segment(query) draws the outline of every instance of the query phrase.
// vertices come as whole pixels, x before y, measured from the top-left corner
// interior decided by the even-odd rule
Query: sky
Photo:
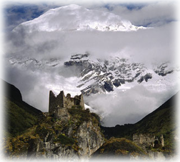
[[[45,1],[42,3],[23,3],[22,1],[14,3],[4,3],[3,10],[4,25],[3,26],[3,35],[5,35],[4,44],[3,44],[5,51],[3,55],[3,65],[5,70],[5,74],[2,78],[12,84],[19,88],[23,96],[23,100],[35,107],[43,111],[47,111],[48,107],[48,92],[52,89],[57,92],[63,89],[69,90],[76,94],[78,90],[75,86],[78,80],[76,73],[76,69],[68,69],[63,66],[63,62],[68,60],[72,54],[89,52],[93,58],[107,58],[110,56],[116,56],[130,58],[132,61],[144,63],[151,68],[150,62],[176,61],[176,29],[179,22],[177,15],[176,1],[168,1],[165,3],[161,1],[141,1],[134,3],[125,3],[118,1],[103,1],[96,3],[83,3],[78,0],[78,4],[91,10],[113,13],[119,16],[124,20],[128,20],[134,25],[147,27],[148,29],[135,32],[99,32],[95,31],[73,32],[62,32],[52,31],[54,32],[38,31],[28,33],[27,29],[23,29],[17,32],[11,31],[22,23],[36,18],[50,9],[66,5],[72,2],[60,3],[54,2],[48,3]],[[156,91],[148,89],[143,85],[138,85],[123,93],[119,90],[109,94],[102,94],[89,97],[85,99],[91,106],[100,107],[96,111],[103,116],[104,125],[109,126],[113,126],[117,124],[133,123],[137,121],[147,114],[151,112],[167,99],[172,96],[176,88],[176,84],[173,82],[171,87],[168,83],[163,90]],[[48,66],[36,66],[33,62],[26,65],[17,65],[10,64],[9,60],[15,59],[27,59],[31,58],[35,59],[43,64],[46,60],[61,59],[59,67],[53,69]],[[62,18],[65,23],[69,20]],[[99,14],[99,21],[102,18]]]

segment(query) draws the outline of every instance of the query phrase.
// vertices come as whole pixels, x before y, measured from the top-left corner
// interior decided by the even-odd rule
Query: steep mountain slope
[[[168,134],[174,132],[174,131],[177,127],[176,120],[176,111],[177,113],[176,107],[176,103],[178,98],[178,94],[176,94],[167,101],[157,109],[151,113],[135,124],[135,128],[137,133],[144,133],[148,132],[150,133],[154,133],[158,135],[163,134]]]
[[[80,80],[77,87],[79,87],[80,88],[82,93],[86,95],[88,95],[98,93],[114,91],[114,89],[119,88],[121,88],[121,85],[126,85],[126,83],[130,83],[129,87],[130,86],[133,86],[139,84],[150,85],[151,87],[159,82],[163,82],[161,83],[164,84],[162,78],[163,77],[169,81],[169,77],[165,76],[174,72],[174,70],[168,62],[160,64],[161,65],[155,65],[152,67],[147,67],[145,64],[134,62],[128,59],[116,57],[114,57],[103,59],[95,59],[89,58],[89,54],[77,54],[72,56],[71,57],[70,61],[65,62],[64,65],[67,67],[72,67],[76,68],[80,70]]]
[[[9,134],[7,135],[14,136],[15,136],[22,133],[29,128],[36,124],[37,124],[38,121],[42,119],[43,115],[41,111],[29,105],[25,102],[22,100],[22,96],[20,91],[14,86],[4,81],[3,82],[6,90],[4,98],[3,96],[4,102],[4,111],[6,116],[5,127],[5,132]]]

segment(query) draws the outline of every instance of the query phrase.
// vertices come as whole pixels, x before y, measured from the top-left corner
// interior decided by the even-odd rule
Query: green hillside
[[[176,114],[175,106],[176,96],[174,96],[171,98],[162,105],[157,109],[151,113],[135,124],[135,128],[137,133],[144,133],[148,132],[150,133],[154,133],[158,135],[174,131],[175,127],[176,129],[175,120],[175,112]]]
[[[41,111],[29,105],[22,100],[22,96],[19,90],[14,86],[6,82],[4,82],[4,85],[6,89],[6,91],[3,97],[4,103],[5,121],[5,130],[4,130],[8,136],[14,136],[18,135],[22,133],[27,129],[38,123],[37,122],[43,117],[43,116]]]

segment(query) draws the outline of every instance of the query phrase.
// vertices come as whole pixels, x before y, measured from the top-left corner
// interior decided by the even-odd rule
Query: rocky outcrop
[[[74,159],[79,159],[79,155],[78,155],[77,151],[76,151],[69,146],[64,146],[63,144],[59,143],[52,143],[52,141],[43,141],[39,139],[32,139],[29,144],[29,145],[27,153],[27,157],[30,158],[47,158],[56,159],[63,158]]]
[[[149,79],[152,79],[152,74],[150,73],[145,74],[147,75],[141,76],[141,78],[137,81],[140,83],[144,81],[145,79],[146,83]]]
[[[173,69],[170,65],[169,67],[170,62],[167,62],[163,63],[156,67],[156,69],[154,69],[155,73],[156,73],[161,76],[166,76],[166,75],[171,73],[175,71]]]
[[[83,157],[88,157],[92,155],[99,147],[101,147],[104,142],[104,137],[102,133],[101,133],[99,117],[95,113],[90,113],[89,109],[85,110],[73,107],[71,109],[63,107],[65,108],[61,108],[56,112],[59,114],[53,113],[44,113],[44,118],[36,125],[21,135],[13,138],[8,139],[6,143],[6,151],[8,155],[12,157],[17,157],[40,158],[38,157],[45,158],[51,158],[55,159],[68,158],[68,160],[75,159],[79,159]]]
[[[80,126],[77,132],[77,135],[78,145],[81,149],[79,150],[79,154],[82,156],[88,156],[88,157],[94,153],[104,142],[104,139],[98,127],[94,127],[92,121],[88,121],[90,122],[83,122]]]
[[[134,134],[133,137],[133,142],[139,146],[145,151],[146,151],[150,158],[153,159],[157,159],[155,160],[162,159],[160,160],[166,159],[166,158],[163,152],[160,151],[163,150],[165,145],[164,144],[164,138],[162,134],[159,138],[151,134]]]
[[[98,160],[98,158],[109,158],[109,160],[114,158],[118,158],[135,159],[147,159],[147,155],[145,151],[143,150],[137,145],[133,142],[127,139],[123,138],[115,138],[113,137],[108,140],[93,154],[92,158],[94,159],[94,158]]]
[[[94,60],[90,59],[89,54],[77,54],[71,56],[70,60],[63,64],[67,67],[72,67],[76,69],[79,69],[80,75],[79,75],[81,79],[79,83],[81,83],[76,87],[81,88],[81,90],[82,94],[88,96],[92,94],[115,91],[114,90],[114,88],[117,87],[121,86],[121,84],[125,84],[127,82],[136,82],[140,83],[145,80],[146,82],[150,79],[152,79],[152,74],[148,72],[144,65],[139,63],[133,63],[131,62],[127,59],[115,57],[116,58],[102,59],[98,59]]]
[[[133,142],[140,146],[141,146],[145,151],[147,147],[154,147],[155,140],[155,136],[150,134],[134,134],[133,137]]]
[[[151,151],[149,149],[148,153],[149,157],[153,160],[157,160],[155,161],[162,160],[160,161],[164,160],[167,160],[165,155],[162,153],[164,152],[156,151],[157,152]]]
[[[58,137],[56,137],[50,136],[49,131],[48,133],[44,139],[35,139],[30,142],[29,145],[27,156],[27,160],[31,162],[36,162],[48,160],[50,162],[87,162],[89,161],[89,157],[104,143],[104,139],[101,133],[100,134],[100,129],[94,125],[92,121],[84,121],[79,127],[76,132],[76,133],[72,132],[76,130],[74,130],[74,126],[69,126],[67,130],[63,130],[64,133],[59,134]],[[68,134],[63,134],[66,133]]]

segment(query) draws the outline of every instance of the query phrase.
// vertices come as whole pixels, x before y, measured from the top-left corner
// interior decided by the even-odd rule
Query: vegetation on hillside
[[[138,156],[139,157],[143,157],[147,156],[146,152],[138,146],[131,141],[127,139],[123,138],[111,138],[105,142],[93,155],[93,157],[97,158],[98,157],[116,157],[134,157]]]
[[[31,127],[35,125],[39,120],[38,116],[36,116],[32,114],[29,113],[22,108],[17,105],[13,102],[6,98],[4,102],[5,108],[6,119],[5,124],[5,131],[8,135],[9,136],[14,136],[22,134],[24,131]]]
[[[77,142],[77,138],[76,134],[80,125],[84,122],[86,122],[90,121],[93,123],[94,127],[99,126],[99,118],[97,114],[92,113],[91,114],[89,110],[83,110],[79,108],[78,109],[72,108],[73,109],[68,109],[69,115],[70,113],[70,118],[66,121],[65,122],[59,118],[60,119],[56,118],[51,114],[47,113],[46,114],[37,124],[37,118],[30,114],[26,113],[18,107],[11,103],[11,104],[6,106],[10,106],[9,107],[10,120],[16,120],[18,119],[13,116],[17,115],[18,118],[21,119],[21,122],[16,121],[13,126],[17,126],[17,129],[13,130],[12,125],[9,126],[11,130],[18,132],[18,131],[22,133],[19,133],[13,134],[13,137],[6,138],[4,148],[5,151],[8,156],[14,156],[16,157],[28,153],[30,148],[33,147],[32,141],[36,141],[42,143],[44,140],[44,142],[48,142],[50,141],[55,144],[57,143],[61,145],[63,147],[68,147],[72,148],[76,152],[80,149]],[[15,108],[20,111],[16,111],[16,113],[13,113],[14,109]],[[28,130],[26,124],[26,123],[29,124],[30,128]],[[72,130],[70,134],[69,135],[69,130]],[[42,153],[43,154],[45,153],[45,149]],[[22,131],[20,129],[21,127]]]
[[[4,135],[9,136],[14,136],[22,134],[24,131],[38,123],[43,117],[43,115],[41,111],[29,105],[25,102],[22,100],[22,96],[20,91],[14,86],[4,81],[3,82],[3,83],[6,89],[6,92],[4,92],[4,96],[1,96],[4,98],[2,98],[4,102],[5,122],[4,130],[6,134]]]

